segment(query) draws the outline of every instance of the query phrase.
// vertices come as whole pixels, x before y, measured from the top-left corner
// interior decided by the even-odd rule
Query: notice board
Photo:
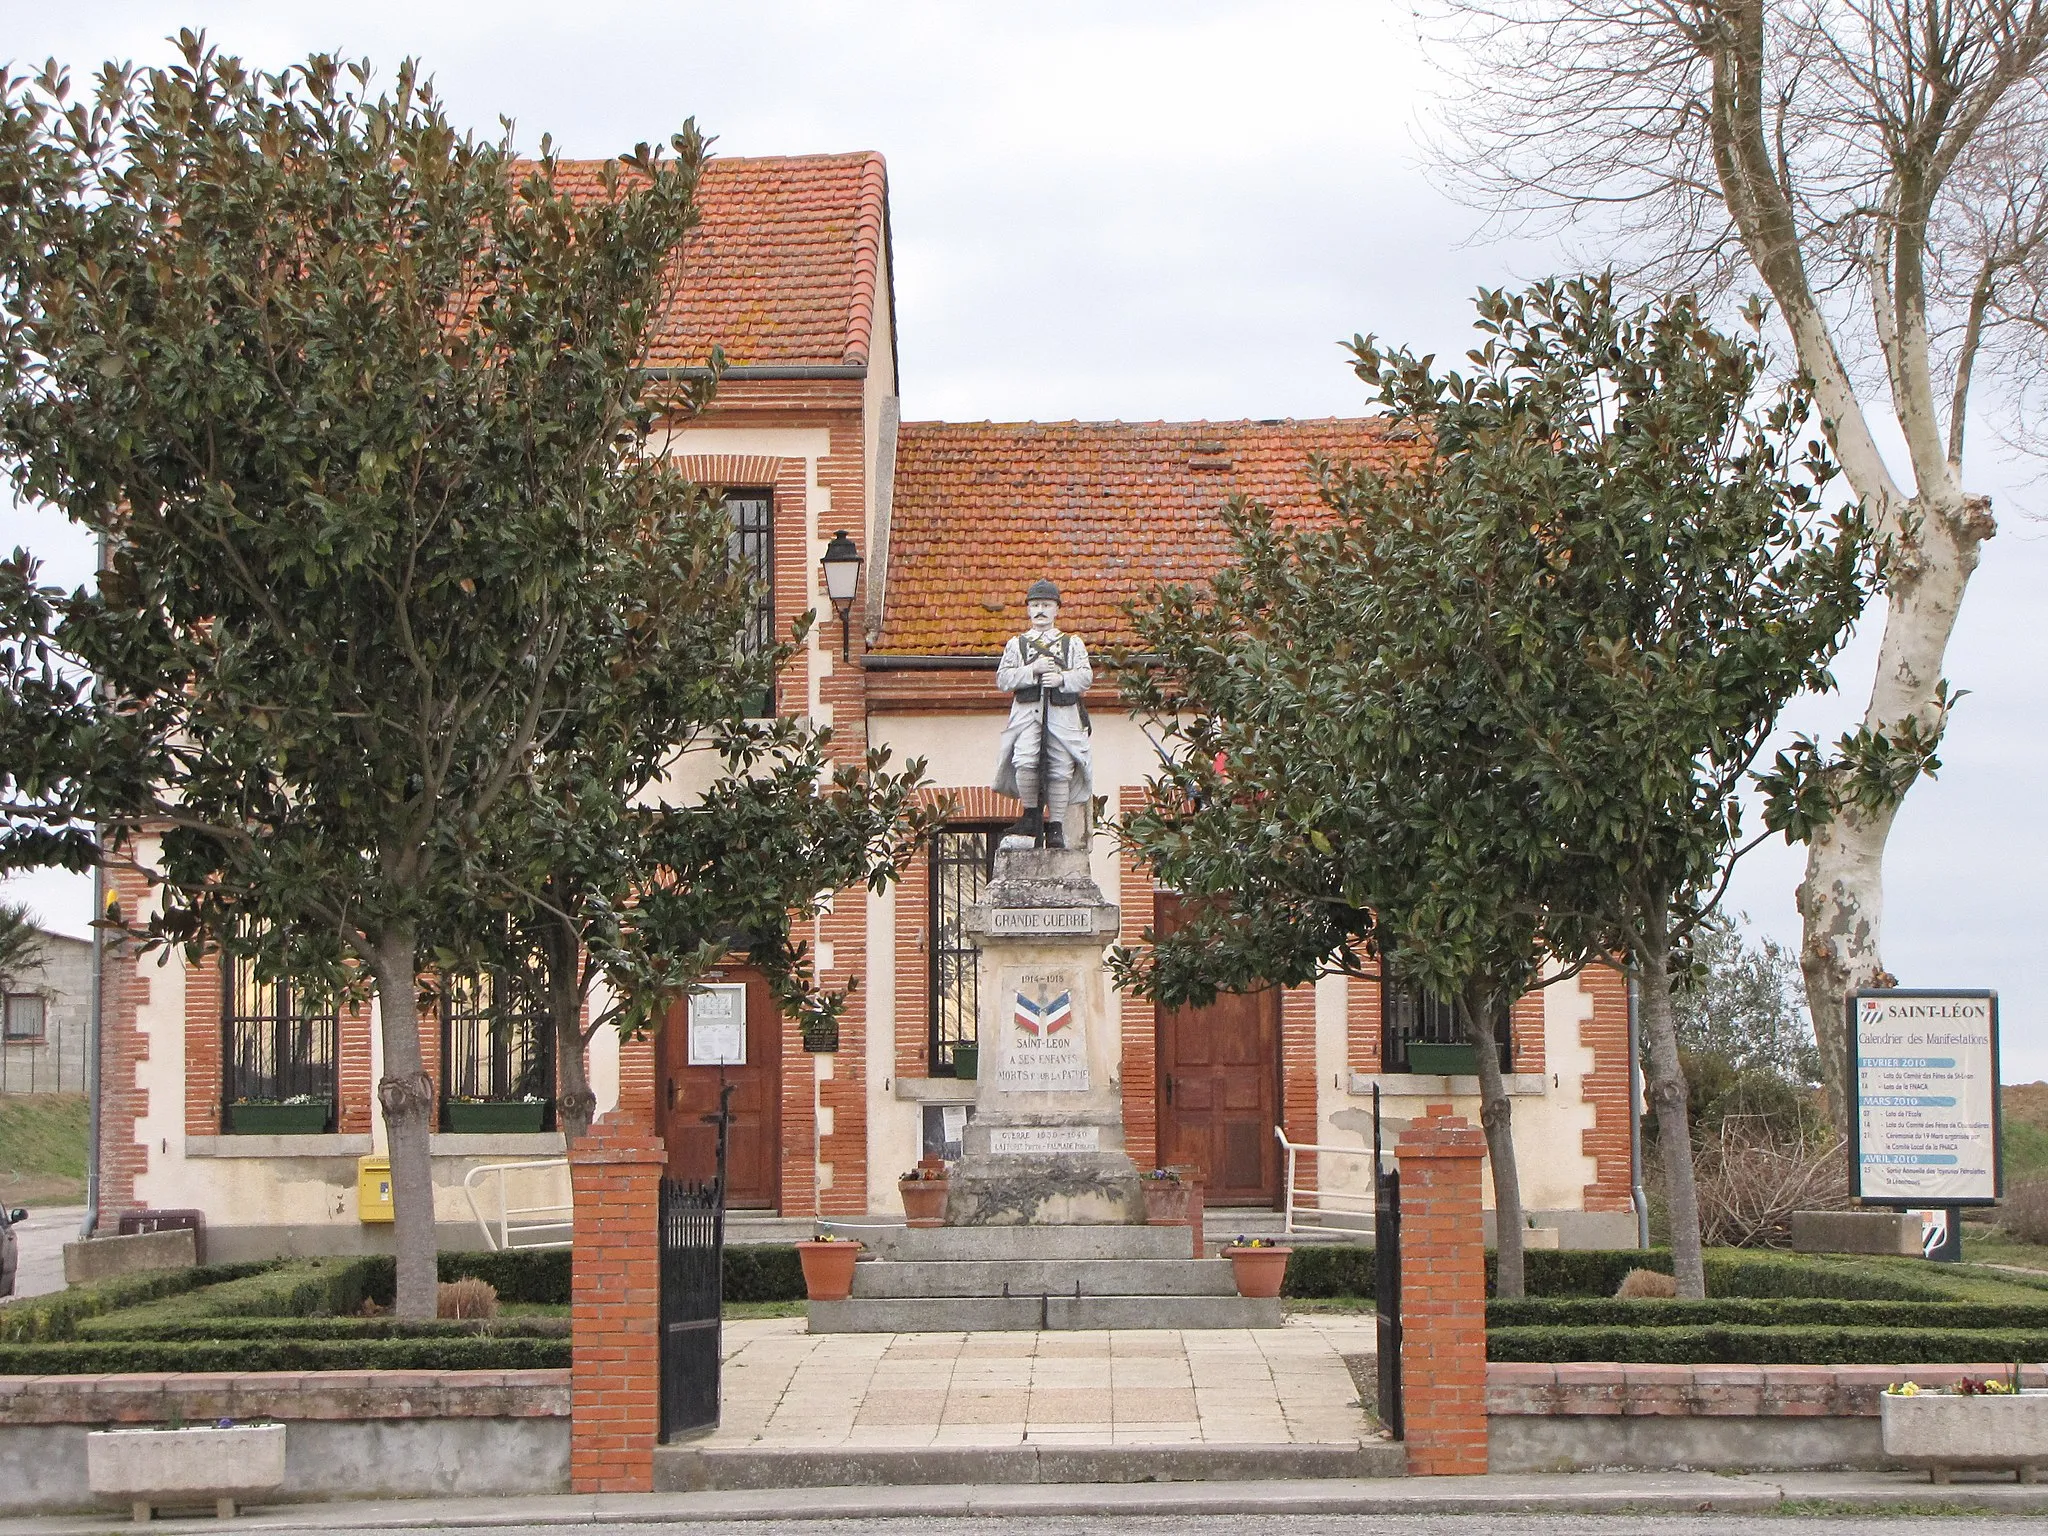
[[[1887,989],[1856,992],[1849,998],[1852,1180],[1854,1193],[1868,1203],[1916,1208],[1994,1204],[2003,1191],[1998,1112],[1998,1006],[1995,992]]]

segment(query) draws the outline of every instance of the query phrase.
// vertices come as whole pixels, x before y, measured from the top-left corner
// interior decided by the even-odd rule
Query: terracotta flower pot
[[[1185,1224],[1189,1221],[1190,1193],[1187,1185],[1177,1180],[1141,1178],[1140,1185],[1143,1197],[1146,1223],[1152,1225]]]
[[[1231,1260],[1238,1294],[1248,1298],[1278,1297],[1292,1249],[1284,1246],[1262,1247],[1243,1247],[1229,1244],[1221,1252]]]
[[[945,1179],[900,1179],[899,1190],[908,1226],[916,1228],[938,1227],[944,1225],[948,1185]]]
[[[848,1299],[860,1245],[849,1241],[804,1241],[797,1244],[808,1297],[814,1301],[839,1301]]]

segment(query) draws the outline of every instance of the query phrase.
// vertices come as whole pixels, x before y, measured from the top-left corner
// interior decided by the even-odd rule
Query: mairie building
[[[715,160],[701,184],[702,226],[685,250],[681,293],[659,320],[653,363],[680,371],[701,367],[714,344],[733,362],[707,412],[672,425],[665,445],[696,481],[722,489],[764,597],[760,622],[780,630],[809,609],[820,619],[776,686],[775,710],[829,724],[849,760],[877,745],[927,762],[932,794],[952,797],[958,815],[892,890],[841,892],[809,936],[826,986],[856,981],[834,1052],[813,1054],[744,966],[727,967],[705,999],[675,1007],[656,1043],[659,1113],[672,1174],[707,1175],[714,1141],[704,1118],[730,1083],[729,1205],[789,1217],[898,1216],[898,1175],[955,1145],[976,1089],[957,1057],[976,1042],[975,952],[961,921],[987,879],[998,833],[1021,809],[989,788],[1010,699],[994,687],[1003,642],[1025,628],[1024,592],[1040,576],[1063,588],[1062,624],[1100,651],[1128,633],[1122,605],[1162,582],[1204,579],[1228,558],[1220,510],[1233,494],[1311,514],[1310,455],[1383,462],[1405,448],[1375,419],[1006,423],[901,421],[887,175],[879,154]],[[321,1010],[231,964],[114,949],[104,983],[100,1132],[102,1231],[131,1209],[202,1211],[210,1259],[386,1248],[390,1227],[364,1218],[358,1162],[382,1154],[379,1038],[370,1010]],[[1441,1007],[1355,978],[1173,1010],[1116,997],[1127,1144],[1137,1164],[1198,1169],[1210,1207],[1276,1208],[1284,1194],[1288,1143],[1368,1148],[1374,1088],[1396,1123],[1442,1101],[1477,1122],[1476,1079],[1457,1071],[1457,1034]],[[1526,1210],[1568,1248],[1632,1242],[1627,991],[1619,973],[1598,967],[1523,1000],[1504,1042]],[[480,1246],[463,1178],[479,1165],[561,1156],[548,1031],[509,977],[450,984],[420,1027],[441,1110],[432,1143],[443,1246]],[[1090,695],[1096,789],[1114,811],[1136,804],[1157,752],[1101,671]],[[1091,848],[1096,881],[1120,906],[1123,940],[1173,927],[1180,900],[1098,834]],[[820,557],[843,530],[864,562],[844,634],[823,586]],[[1301,1192],[1369,1189],[1360,1158],[1299,1157]],[[588,1061],[602,1113],[616,1097],[618,1048],[600,1034]],[[132,870],[111,876],[127,911],[147,912],[148,884]],[[596,194],[595,163],[567,167]]]

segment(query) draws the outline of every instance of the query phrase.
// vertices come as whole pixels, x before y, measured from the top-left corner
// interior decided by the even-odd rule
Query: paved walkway
[[[1283,1329],[808,1335],[802,1318],[727,1322],[722,1424],[705,1448],[800,1446],[810,1448],[1229,1443],[1349,1444],[1377,1435],[1341,1355],[1371,1353],[1375,1328],[1370,1316],[1294,1316]]]

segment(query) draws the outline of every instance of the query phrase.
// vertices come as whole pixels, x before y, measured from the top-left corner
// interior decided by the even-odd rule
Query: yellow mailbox
[[[391,1222],[395,1219],[389,1157],[366,1156],[358,1159],[358,1183],[357,1188],[359,1220],[365,1223]]]

